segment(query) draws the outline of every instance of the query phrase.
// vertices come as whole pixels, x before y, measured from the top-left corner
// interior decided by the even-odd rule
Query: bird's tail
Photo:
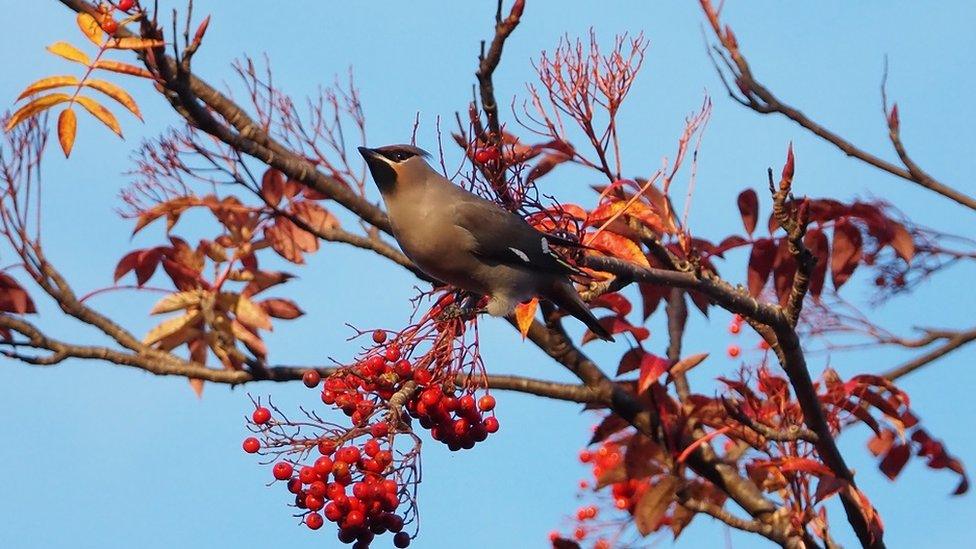
[[[598,321],[576,291],[572,283],[568,280],[558,280],[553,285],[549,293],[544,297],[569,314],[583,322],[592,332],[605,341],[615,341],[612,336]]]

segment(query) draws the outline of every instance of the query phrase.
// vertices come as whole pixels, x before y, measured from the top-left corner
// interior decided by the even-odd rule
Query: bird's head
[[[365,147],[359,147],[359,151],[365,160],[377,186],[382,193],[390,192],[405,181],[409,181],[416,177],[425,175],[432,170],[424,159],[430,155],[425,151],[415,146],[404,144],[395,144],[372,149]]]

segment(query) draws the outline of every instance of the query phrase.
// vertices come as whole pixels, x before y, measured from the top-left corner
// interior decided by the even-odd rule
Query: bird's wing
[[[565,275],[579,274],[579,270],[562,259],[555,251],[551,250],[547,236],[533,228],[520,217],[505,210],[490,202],[481,200],[471,200],[458,203],[454,208],[454,218],[455,224],[470,233],[474,240],[473,253],[487,262],[515,266],[534,271]]]

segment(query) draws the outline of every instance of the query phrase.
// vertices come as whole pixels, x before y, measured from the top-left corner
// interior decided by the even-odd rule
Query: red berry
[[[273,467],[273,475],[276,479],[281,480],[286,480],[291,478],[293,471],[293,467],[290,463],[286,462],[277,462]]]
[[[727,352],[728,356],[732,358],[734,358],[738,357],[740,353],[740,349],[738,345],[733,345],[728,346]]]
[[[242,447],[246,453],[256,453],[260,447],[260,443],[257,439],[253,437],[249,437],[243,441]]]
[[[478,407],[481,411],[485,411],[485,412],[493,410],[496,404],[496,401],[494,397],[490,395],[485,395],[479,399],[478,403]]]
[[[357,510],[351,510],[347,515],[344,524],[344,528],[356,528],[360,527],[364,524],[365,520],[365,516],[361,511]]]
[[[299,471],[299,479],[305,484],[310,484],[318,479],[318,475],[315,470],[311,467],[307,466],[302,466]]]
[[[371,439],[365,443],[363,447],[363,450],[366,455],[371,457],[375,457],[380,450],[379,442],[375,439]]]
[[[387,347],[385,354],[386,359],[391,362],[394,362],[400,359],[401,353],[399,347],[395,345],[391,345]]]
[[[406,378],[410,376],[412,372],[412,368],[409,362],[404,359],[400,359],[394,366],[394,372],[401,378]]]
[[[314,512],[309,514],[305,518],[305,523],[310,529],[315,530],[319,529],[325,523],[322,517],[318,512]]]
[[[372,425],[370,429],[371,435],[375,438],[381,438],[386,437],[389,433],[389,424],[384,422],[380,422]]]
[[[493,148],[486,148],[478,150],[475,154],[475,161],[481,164],[484,164],[491,161],[497,160],[499,156],[497,149]]]
[[[484,427],[488,433],[493,433],[497,432],[499,428],[499,424],[498,420],[494,417],[487,417],[483,422]]]
[[[106,19],[102,21],[100,26],[106,33],[110,34],[114,34],[118,29],[118,24],[115,20],[110,18],[106,18]]]
[[[387,335],[385,331],[377,329],[372,333],[372,337],[373,341],[377,344],[382,344],[387,340]]]
[[[313,388],[317,387],[321,379],[321,376],[318,371],[314,370],[307,370],[303,375],[303,382],[307,388]]]
[[[576,540],[581,541],[585,539],[587,534],[587,532],[585,528],[579,527],[577,528],[576,528],[574,532],[574,536]]]
[[[332,522],[337,522],[341,518],[343,514],[341,509],[337,503],[333,501],[328,503],[324,508],[323,512],[326,518]]]
[[[308,493],[317,497],[322,498],[326,496],[327,489],[326,485],[323,481],[319,480],[313,482],[308,489]]]
[[[759,348],[763,350],[769,350],[769,345],[765,340],[761,340],[759,343]]]
[[[589,463],[592,459],[592,454],[589,450],[584,450],[579,453],[579,461],[582,463]]]
[[[393,539],[394,546],[400,549],[406,549],[410,544],[410,537],[408,533],[400,531],[396,534]]]
[[[305,498],[305,504],[307,508],[313,511],[318,511],[322,509],[325,503],[322,497],[316,496],[312,494],[308,494]]]
[[[271,413],[267,408],[263,407],[259,407],[255,409],[252,415],[252,419],[254,423],[259,425],[267,423],[271,418]]]
[[[558,531],[551,531],[548,536],[548,539],[552,542],[556,542],[561,537]]]
[[[732,334],[736,334],[740,333],[741,329],[741,325],[738,323],[732,322],[729,327],[729,332]]]
[[[119,0],[118,4],[118,8],[123,11],[127,11],[131,9],[134,4],[134,0]]]
[[[463,412],[470,412],[475,410],[475,401],[472,395],[465,395],[459,399],[458,404],[458,408]]]
[[[327,456],[321,456],[315,461],[313,466],[315,473],[320,476],[324,477],[331,473],[333,467],[333,463],[332,459]]]
[[[331,440],[324,440],[318,443],[318,449],[321,455],[331,455],[335,452],[336,446],[335,442]]]
[[[300,479],[296,477],[289,480],[287,485],[288,491],[292,493],[297,495],[301,493],[303,485]]]

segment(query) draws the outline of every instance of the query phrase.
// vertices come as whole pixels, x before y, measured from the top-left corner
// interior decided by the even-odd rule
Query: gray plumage
[[[569,276],[579,271],[550,249],[549,237],[531,226],[520,217],[488,201],[455,185],[431,168],[425,159],[428,153],[411,145],[391,145],[374,149],[360,148],[388,210],[394,236],[404,253],[424,272],[437,280],[477,294],[489,296],[487,311],[494,316],[507,316],[521,302],[536,297],[547,299],[583,322],[599,337],[612,341],[612,337],[598,322],[575,290]]]

